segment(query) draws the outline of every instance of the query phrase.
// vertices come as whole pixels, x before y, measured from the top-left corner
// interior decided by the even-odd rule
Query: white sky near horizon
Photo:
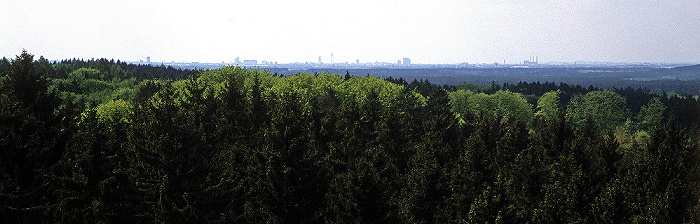
[[[24,49],[37,56],[41,55],[51,60],[71,58],[102,58],[138,61],[150,56],[152,61],[201,62],[232,62],[236,57],[284,63],[297,62],[317,62],[319,56],[328,64],[332,51],[334,62],[392,62],[408,56],[415,63],[510,63],[520,63],[532,56],[538,56],[540,62],[598,61],[603,62],[700,62],[700,0],[490,0],[437,0],[427,1],[405,0],[360,0],[350,1],[308,0],[286,1],[264,0],[231,1],[67,0],[0,0],[0,57],[14,58]]]

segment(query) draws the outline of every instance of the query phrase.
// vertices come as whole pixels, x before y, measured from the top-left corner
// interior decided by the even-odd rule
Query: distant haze
[[[237,57],[283,63],[296,62],[317,62],[319,55],[324,63],[329,63],[331,51],[335,62],[394,62],[408,56],[414,63],[503,63],[520,63],[532,56],[538,56],[539,61],[680,62],[700,62],[700,1],[696,0],[475,0],[389,1],[373,0],[339,1],[281,1],[259,0],[233,1],[157,1],[137,0],[121,1],[99,0],[47,1],[30,0],[26,1],[3,1],[0,6],[0,57],[14,58],[23,48],[33,54],[42,55],[49,59],[80,58],[109,58],[138,61],[150,56],[152,61],[231,62]]]

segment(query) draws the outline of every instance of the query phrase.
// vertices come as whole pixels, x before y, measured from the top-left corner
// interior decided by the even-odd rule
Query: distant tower
[[[235,60],[235,64],[238,64],[236,65],[241,64],[240,58],[238,57],[236,57]]]
[[[411,60],[408,58],[403,58],[403,65],[407,65],[405,66],[411,65]]]
[[[146,62],[147,60],[147,64],[148,63],[152,62],[150,60],[150,56],[148,56]]]
[[[529,59],[530,60],[524,61],[525,66],[526,65],[537,65],[538,63],[538,56],[530,56]]]
[[[330,63],[333,64],[333,53],[331,52],[330,58],[331,57]]]
[[[358,58],[357,60],[356,58],[356,64],[359,64],[360,63]]]
[[[322,59],[320,55],[318,58],[318,64],[322,64]]]

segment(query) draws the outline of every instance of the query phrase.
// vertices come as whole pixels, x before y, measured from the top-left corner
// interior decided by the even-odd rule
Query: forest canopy
[[[133,65],[108,59],[51,61],[23,52],[14,59],[0,61],[0,150],[0,222],[119,223],[201,223],[205,222],[238,223],[465,223],[618,223],[637,222],[700,223],[699,143],[700,105],[697,97],[630,89],[604,89],[548,83],[436,86],[425,80],[382,79],[375,77],[324,73],[281,76],[266,71],[229,67],[213,70],[182,70],[161,66]]]

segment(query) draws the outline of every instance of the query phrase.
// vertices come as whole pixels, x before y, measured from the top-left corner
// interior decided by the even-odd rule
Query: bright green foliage
[[[366,77],[354,77],[341,84],[341,92],[349,96],[353,96],[357,97],[358,101],[362,102],[367,98],[367,94],[374,91],[377,95],[379,100],[383,105],[387,105],[396,98],[399,94],[403,87],[392,83],[386,82],[376,77],[364,76]]]
[[[122,100],[129,101],[134,99],[138,93],[138,89],[136,89],[127,87],[125,88],[120,88],[116,90],[111,94],[110,98],[114,100]]]
[[[378,96],[379,101],[384,105],[387,105],[396,98],[403,87],[392,83],[386,82],[375,77],[354,77],[345,81],[338,75],[323,73],[315,76],[307,74],[299,74],[278,80],[274,86],[269,89],[270,93],[278,94],[284,91],[295,91],[300,98],[302,104],[307,112],[310,99],[325,89],[331,89],[335,92],[337,97],[343,102],[347,102],[352,98],[361,103],[365,100],[369,92],[374,91]]]
[[[222,84],[226,77],[231,76],[237,85],[246,92],[250,93],[253,87],[255,78],[259,82],[258,87],[261,91],[261,96],[265,98],[282,95],[287,92],[294,92],[299,99],[300,103],[305,114],[310,113],[311,101],[316,97],[321,96],[325,90],[332,90],[336,98],[343,102],[347,102],[352,98],[358,102],[362,103],[369,92],[374,91],[382,105],[387,106],[397,98],[404,87],[391,83],[387,82],[375,77],[354,77],[348,80],[344,80],[340,75],[335,74],[323,73],[315,75],[307,74],[298,74],[284,78],[271,76],[267,71],[252,71],[235,67],[226,67],[219,70],[209,71],[202,72],[197,81],[208,86],[206,91],[213,91],[217,97]],[[177,90],[182,89],[182,81],[173,82],[173,85]]]
[[[469,99],[474,93],[468,90],[459,90],[454,92],[449,93],[449,96],[452,107],[452,111],[455,112],[456,115],[460,117],[467,114],[471,114],[471,109],[469,104],[468,104],[466,99]]]
[[[128,103],[125,101],[120,99],[118,100],[114,100],[104,104],[102,104],[95,108],[98,117],[100,121],[108,124],[121,122],[125,122],[129,115],[130,109]]]
[[[499,91],[492,95],[496,103],[497,116],[501,116],[506,118],[517,119],[521,119],[524,123],[529,124],[533,118],[532,105],[528,103],[525,99],[522,94],[518,93],[514,93],[509,91]]]
[[[474,92],[478,92],[485,89],[484,87],[470,83],[463,83],[455,86],[456,89],[460,90],[464,90]]]
[[[99,70],[95,69],[84,68],[80,68],[80,69],[75,70],[68,74],[68,78],[72,80],[79,83],[86,79],[96,79],[100,80],[104,78],[104,77],[100,72]]]
[[[495,101],[491,96],[484,93],[478,93],[473,95],[466,99],[466,102],[471,111],[465,111],[465,113],[470,112],[478,116],[480,116],[482,112],[488,112],[489,115],[496,116],[496,110],[495,112],[497,106]]]
[[[544,94],[538,99],[537,106],[537,111],[534,116],[544,120],[554,117],[559,110],[560,104],[559,95],[562,93],[559,89],[555,91],[551,91]]]
[[[652,132],[656,126],[661,125],[661,124],[666,107],[661,101],[658,97],[654,97],[647,104],[642,107],[636,118],[638,122],[638,128],[645,131]]]
[[[567,110],[566,116],[568,121],[571,122],[575,129],[577,129],[582,126],[586,119],[589,119],[593,121],[597,129],[604,133],[613,131],[615,128],[623,123],[629,115],[628,109],[626,107],[626,100],[621,96],[610,90],[605,90],[603,91],[596,91],[590,92],[584,95],[578,95],[572,98]]]
[[[69,73],[65,79],[52,79],[52,86],[57,89],[64,100],[70,100],[76,102],[85,102],[93,105],[97,105],[108,102],[111,100],[121,99],[126,101],[130,101],[135,97],[139,87],[139,82],[134,78],[128,78],[120,79],[116,77],[112,79],[108,79],[104,72],[96,69],[84,68],[80,68]]]
[[[495,117],[512,118],[522,119],[526,124],[530,124],[533,118],[532,105],[526,101],[522,94],[508,91],[498,91],[491,95],[483,93],[477,93],[475,94],[467,90],[458,90],[458,91],[450,93],[450,97],[452,105],[452,111],[462,116],[479,116],[484,110],[487,114]]]

